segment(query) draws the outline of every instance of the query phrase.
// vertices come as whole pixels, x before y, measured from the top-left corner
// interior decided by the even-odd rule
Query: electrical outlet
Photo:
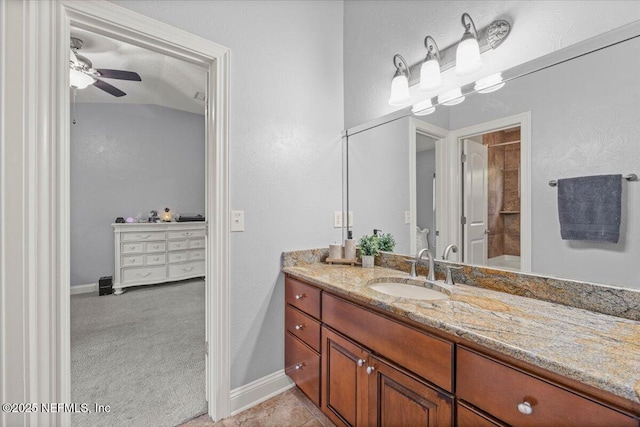
[[[353,211],[349,211],[348,214],[348,225],[349,227],[353,227]]]
[[[342,212],[340,211],[334,211],[334,228],[342,228],[343,224]]]
[[[404,216],[404,220],[405,224],[410,224],[411,220],[411,215],[410,211],[405,211]]]
[[[243,232],[244,230],[244,211],[231,211],[231,231],[234,232]]]

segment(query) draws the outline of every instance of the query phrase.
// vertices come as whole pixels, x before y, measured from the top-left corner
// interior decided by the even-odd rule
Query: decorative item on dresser
[[[115,295],[120,295],[126,287],[155,284],[204,276],[205,272],[205,251],[206,223],[173,223],[113,224],[115,239],[115,273],[113,287]]]

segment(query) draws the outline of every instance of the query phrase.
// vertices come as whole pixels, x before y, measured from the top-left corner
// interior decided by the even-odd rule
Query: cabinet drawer
[[[205,257],[205,251],[203,250],[193,250],[188,252],[188,256],[189,260],[203,260]]]
[[[161,280],[165,278],[166,272],[166,266],[160,266],[158,267],[132,268],[127,268],[122,270],[122,283],[146,282],[150,280]]]
[[[143,252],[143,250],[144,244],[139,242],[130,242],[128,243],[122,243],[121,246],[121,252],[122,254],[133,253],[139,253]]]
[[[165,231],[154,231],[146,232],[142,231],[140,232],[129,232],[121,234],[121,242],[138,241],[165,240]]]
[[[320,406],[320,356],[306,346],[300,341],[289,333],[285,332],[285,372],[307,396],[316,406]]]
[[[166,247],[166,243],[164,242],[148,242],[144,244],[144,250],[146,253],[165,252]]]
[[[187,240],[178,240],[174,241],[169,241],[168,243],[168,247],[169,251],[183,250],[187,249],[188,245],[187,244]]]
[[[320,326],[319,322],[299,311],[287,305],[285,309],[285,322],[286,330],[318,352],[320,352]]]
[[[190,249],[195,249],[204,248],[205,246],[205,240],[203,239],[191,239],[188,244]]]
[[[166,262],[166,257],[164,253],[158,253],[156,254],[151,254],[145,255],[145,265],[156,265],[165,264]]]
[[[322,299],[322,318],[324,323],[339,331],[359,343],[412,372],[448,391],[452,391],[453,361],[453,344],[418,330],[402,324],[328,294],[324,293]]]
[[[170,263],[183,262],[188,260],[188,253],[186,252],[170,252],[168,255],[168,259]]]
[[[469,408],[459,402],[458,401],[457,408],[457,421],[456,425],[462,427],[470,426],[477,427],[506,427],[506,425],[497,422],[490,419],[483,414],[481,415],[477,410]]]
[[[457,396],[509,424],[523,426],[638,426],[638,422],[630,417],[533,376],[460,346],[457,353]],[[532,409],[529,415],[519,412],[528,410],[522,404],[527,401]]]
[[[143,266],[144,264],[144,260],[142,255],[131,255],[127,256],[123,256],[122,259],[122,265],[123,267],[136,266]]]
[[[285,299],[286,303],[294,306],[304,312],[317,319],[320,319],[320,290],[288,276],[285,279]]]
[[[169,264],[169,278],[173,279],[177,279],[185,277],[193,277],[201,275],[204,275],[204,261],[196,261],[180,264]]]
[[[196,237],[205,237],[205,229],[189,229],[191,230],[169,231],[168,234],[168,239],[180,239]]]

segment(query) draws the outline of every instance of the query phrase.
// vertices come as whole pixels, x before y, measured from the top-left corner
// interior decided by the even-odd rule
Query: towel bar
[[[624,179],[628,181],[634,181],[638,180],[638,175],[634,174],[629,174],[627,175],[622,177],[622,179]],[[556,187],[557,186],[557,182],[556,180],[552,180],[548,182],[548,185],[552,187]]]

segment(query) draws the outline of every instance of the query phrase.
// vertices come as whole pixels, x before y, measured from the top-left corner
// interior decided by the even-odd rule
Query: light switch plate
[[[405,224],[410,224],[411,220],[411,215],[410,211],[405,211],[404,216],[404,220]]]
[[[334,211],[334,228],[341,228],[343,224],[342,213],[341,211]]]
[[[243,232],[244,230],[244,211],[240,210],[236,211],[231,211],[231,231],[234,232]]]

